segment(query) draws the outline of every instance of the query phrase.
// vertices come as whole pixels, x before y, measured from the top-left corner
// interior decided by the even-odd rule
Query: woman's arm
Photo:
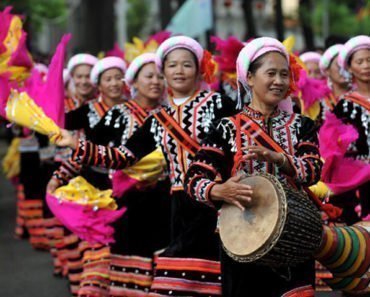
[[[224,201],[233,204],[242,209],[244,205],[250,202],[252,192],[249,186],[237,183],[241,177],[232,177],[228,179],[233,163],[231,150],[232,148],[232,141],[234,137],[231,127],[231,122],[224,118],[216,128],[211,128],[210,133],[203,143],[201,148],[195,157],[189,168],[185,178],[185,188],[189,196],[200,202],[213,207],[215,201]],[[223,183],[218,183],[215,181],[216,177],[221,175],[227,181]]]
[[[318,140],[317,133],[317,128],[312,120],[306,117],[301,117],[301,126],[299,130],[298,137],[298,143],[294,146],[295,152],[294,156],[286,155],[289,163],[290,163],[294,170],[292,177],[295,182],[304,186],[309,186],[317,183],[320,179],[322,166],[322,162],[320,157]]]
[[[141,159],[141,158],[155,150],[156,146],[153,135],[150,131],[151,123],[151,118],[149,118],[142,127],[137,130],[127,142],[126,144],[118,147],[110,147],[101,145],[97,145],[89,141],[81,139],[78,140],[71,135],[68,131],[62,129],[62,138],[57,140],[56,143],[59,146],[68,146],[73,149],[72,160],[80,164],[92,166],[97,166],[114,169],[122,169],[132,165]]]

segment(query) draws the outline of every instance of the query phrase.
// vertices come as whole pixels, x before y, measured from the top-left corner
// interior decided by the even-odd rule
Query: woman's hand
[[[69,147],[73,149],[75,149],[77,146],[77,139],[68,131],[64,129],[61,129],[60,131],[60,135],[59,135],[55,138],[54,142],[57,146],[64,147]],[[54,135],[52,135],[48,137],[52,137]]]
[[[265,161],[276,164],[278,166],[280,170],[289,176],[294,176],[295,172],[294,168],[292,166],[288,160],[288,157],[283,153],[278,153],[270,150],[262,146],[248,146],[247,148],[248,152],[245,158],[248,160],[254,159],[256,160]]]
[[[246,155],[246,159],[251,160],[249,159],[253,159],[261,161],[266,161],[272,163],[274,163],[279,166],[282,166],[285,161],[286,156],[285,158],[284,154],[275,152],[268,149],[262,146],[247,146],[248,154]]]
[[[59,181],[57,179],[53,178],[51,178],[47,185],[47,193],[53,194],[55,191],[60,185]]]
[[[251,186],[239,183],[240,179],[244,176],[240,175],[239,176],[235,176],[228,179],[225,183],[221,184],[216,184],[211,188],[210,195],[211,199],[217,201],[223,201],[227,203],[232,204],[236,206],[244,212],[245,206],[251,204],[253,191]]]

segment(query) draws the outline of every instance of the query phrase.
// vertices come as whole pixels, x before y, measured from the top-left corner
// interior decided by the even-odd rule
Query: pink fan
[[[169,31],[161,31],[157,33],[150,36],[149,37],[147,40],[144,45],[146,46],[151,40],[155,40],[158,44],[158,46],[170,37],[171,37],[171,32]]]
[[[106,57],[112,56],[117,57],[124,59],[124,55],[125,56],[123,49],[122,51],[118,44],[119,43],[115,43],[113,49],[110,50],[106,52]]]
[[[42,108],[46,115],[52,119],[59,127],[64,127],[64,95],[63,72],[66,47],[71,37],[71,34],[65,34],[62,38],[50,63],[46,81],[44,83],[40,72],[34,69],[32,72],[31,77],[26,81],[24,89],[35,102],[39,106]]]
[[[6,48],[4,44],[4,41],[8,33],[9,28],[11,20],[13,15],[10,13],[12,9],[13,8],[9,6],[5,8],[4,11],[0,11],[0,29],[1,27],[0,34],[0,54],[4,53],[6,50]]]
[[[33,66],[33,62],[31,56],[28,51],[26,43],[27,33],[23,31],[17,48],[11,55],[9,62],[8,61],[8,66],[20,66],[28,68],[30,68]]]
[[[126,212],[126,207],[119,210],[100,209],[96,210],[89,206],[78,204],[67,201],[60,202],[57,198],[48,193],[47,192],[46,199],[47,203],[51,211],[52,211],[56,218],[60,220],[64,226],[83,240],[87,241],[90,243],[99,243],[103,244],[114,243],[114,228],[109,225],[114,222],[122,216]]]
[[[319,132],[320,154],[325,160],[322,171],[322,175],[321,178],[334,193],[339,194],[354,189],[358,186],[370,180],[370,164],[344,157],[348,146],[358,138],[358,133],[354,127],[350,125],[346,125],[333,114],[328,112],[326,115],[326,119]]]
[[[10,74],[8,73],[2,73],[4,74],[0,74],[0,116],[3,116],[1,117],[6,118],[6,114],[5,110],[7,102],[10,92],[10,87],[9,82]]]
[[[308,77],[306,72],[303,68],[300,71],[299,79],[297,83],[298,89],[301,93],[302,100],[304,101],[304,109],[306,110],[312,106],[316,101],[320,100],[329,94],[330,90],[324,80],[320,80]]]
[[[219,65],[221,71],[234,73],[236,70],[236,61],[239,53],[244,46],[244,44],[234,36],[229,37],[226,41],[216,36],[212,36],[210,41],[216,44],[216,50],[220,52],[220,54],[215,56],[215,60]]]

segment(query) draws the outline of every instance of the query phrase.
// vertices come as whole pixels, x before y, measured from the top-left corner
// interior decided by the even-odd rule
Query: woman
[[[338,59],[339,64],[342,69],[349,72],[352,78],[352,90],[342,96],[340,100],[334,109],[334,114],[345,123],[353,125],[357,130],[359,135],[356,141],[351,144],[346,153],[346,157],[348,157],[363,161],[369,167],[370,145],[370,127],[369,114],[370,106],[369,102],[370,98],[370,36],[355,36],[344,44],[344,48],[340,51]],[[369,180],[357,185],[354,189],[341,194],[334,197],[336,202],[343,203],[344,208],[348,210],[343,214],[343,218],[347,224],[352,224],[361,219],[357,215],[354,209],[359,202],[361,206],[361,212],[360,216],[362,219],[366,217],[370,214],[369,191]]]
[[[236,112],[236,103],[227,98],[222,98],[220,94],[201,89],[202,81],[207,69],[207,55],[198,42],[185,36],[179,36],[170,38],[161,44],[157,51],[156,64],[162,70],[169,89],[169,99],[170,105],[147,119],[142,127],[135,132],[125,145],[117,148],[109,148],[101,146],[97,146],[83,140],[77,141],[66,131],[62,132],[63,138],[59,141],[58,145],[71,147],[76,150],[72,157],[77,161],[87,164],[103,165],[108,163],[111,168],[124,168],[135,163],[159,146],[165,157],[171,181],[171,242],[164,252],[158,255],[153,283],[151,287],[152,294],[156,296],[166,295],[207,296],[221,296],[220,283],[220,273],[217,237],[214,232],[217,215],[216,211],[194,201],[188,197],[184,190],[183,183],[185,174],[194,154],[199,147],[199,141],[204,138],[209,131],[215,120]],[[86,156],[91,156],[96,153],[97,158],[92,159]]]
[[[319,65],[321,57],[320,53],[313,52],[306,52],[302,54],[299,57],[305,65],[307,69],[308,78],[309,77],[317,79],[322,79],[323,77],[322,72],[321,74]]]
[[[335,44],[327,49],[321,57],[319,66],[322,74],[326,75],[328,85],[331,90],[330,94],[324,98],[324,111],[328,110],[332,111],[338,101],[338,98],[348,91],[348,82],[345,77],[341,74],[338,62],[338,54],[343,48],[343,44]]]
[[[237,183],[241,178],[235,174],[241,170],[249,174],[258,172],[274,174],[282,183],[287,183],[287,179],[292,180],[297,187],[312,185],[319,180],[321,165],[314,123],[309,119],[297,114],[292,114],[279,110],[278,103],[285,99],[289,90],[290,80],[289,57],[284,46],[275,39],[266,37],[256,39],[247,44],[237,58],[237,80],[251,95],[252,100],[238,115],[222,119],[218,126],[213,129],[196,156],[188,171],[186,180],[187,192],[196,200],[212,207],[216,207],[219,201],[235,205],[242,210],[252,201],[253,189],[249,186]],[[223,296],[295,296],[292,292],[301,293],[305,296],[314,296],[313,284],[315,276],[313,259],[295,267],[279,268],[278,269],[253,263],[238,263],[223,252],[221,260],[222,268]],[[259,136],[268,135],[266,140],[273,139],[281,148],[284,153],[260,145]],[[247,126],[253,122],[258,124],[256,134],[249,134]],[[225,182],[221,183],[213,181],[220,174]],[[261,281],[266,281],[266,285],[261,286]]]
[[[93,67],[98,61],[97,58],[89,54],[82,54],[82,53],[73,56],[69,61],[67,65],[67,69],[72,81],[73,85],[73,94],[65,99],[65,104],[66,112],[76,109],[84,103],[94,98],[95,94],[95,89],[94,85],[90,82],[90,74]]]
[[[154,253],[168,246],[169,240],[169,180],[165,178],[163,158],[153,158],[151,163],[144,172],[134,167],[124,173],[118,172],[113,175],[113,189],[124,187],[123,194],[118,194],[117,203],[126,207],[127,209],[124,215],[114,223],[114,235],[115,243],[111,244],[110,269],[110,287],[109,296],[119,296],[144,295],[149,291],[153,276],[153,263]],[[129,137],[144,123],[145,119],[162,107],[164,91],[164,83],[163,76],[159,74],[155,64],[155,53],[148,53],[139,56],[132,61],[125,74],[125,83],[131,89],[132,99],[114,107],[108,113],[112,113],[112,119],[105,122],[106,129],[118,130],[116,146],[124,145]],[[131,183],[135,183],[130,187]]]
[[[108,145],[109,142],[115,139],[116,132],[112,130],[100,132],[101,127],[105,122],[105,117],[109,109],[123,102],[123,84],[122,80],[126,69],[126,64],[122,59],[115,57],[107,57],[96,63],[92,69],[90,77],[91,82],[97,87],[100,94],[99,98],[91,101],[72,111],[66,114],[65,129],[74,130],[78,130],[85,138],[103,145]],[[77,294],[82,271],[81,260],[81,254],[88,258],[100,253],[99,260],[104,256],[108,257],[109,253],[106,247],[96,246],[94,252],[88,242],[80,242],[77,236],[73,234],[67,233],[62,242],[58,242],[59,257],[64,267],[64,274],[68,273],[69,278],[71,282],[71,290],[73,294]],[[94,186],[102,190],[111,188],[111,181],[109,177],[108,170],[92,167],[83,167],[76,162],[70,161],[62,163],[59,169],[54,172],[53,176],[48,185],[47,191],[53,193],[56,188],[62,185],[67,184],[69,180],[78,175],[82,176],[90,183]],[[103,290],[108,291],[109,281],[107,277],[103,280],[97,280],[103,284]],[[93,270],[95,266],[91,264]]]

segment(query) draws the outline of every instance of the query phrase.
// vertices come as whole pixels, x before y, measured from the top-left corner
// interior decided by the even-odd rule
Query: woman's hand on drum
[[[281,166],[284,162],[285,157],[282,153],[278,153],[270,150],[262,146],[247,146],[248,154],[246,155],[246,159],[253,159],[261,161],[266,161],[268,162],[278,164],[276,165]]]
[[[225,183],[221,184],[215,184],[212,188],[210,192],[210,196],[212,200],[219,201],[223,201],[227,203],[232,204],[236,206],[244,212],[245,206],[251,204],[253,191],[251,186],[239,183],[240,179],[244,176],[240,175],[239,176],[235,176],[228,179]]]
[[[55,139],[55,143],[57,146],[64,147],[69,147],[73,149],[75,149],[77,146],[78,140],[68,131],[64,129],[61,129],[60,131],[60,135]]]

